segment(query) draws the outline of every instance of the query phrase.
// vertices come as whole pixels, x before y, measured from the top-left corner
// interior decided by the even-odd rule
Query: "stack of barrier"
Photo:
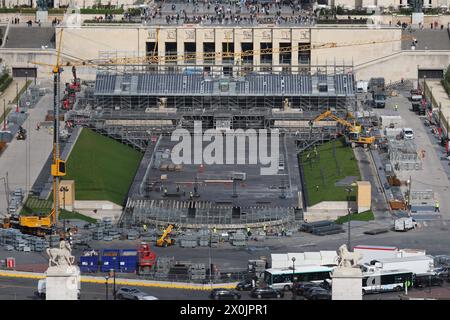
[[[206,269],[205,264],[199,264],[192,264],[189,269],[189,276],[191,280],[205,280],[206,278]]]

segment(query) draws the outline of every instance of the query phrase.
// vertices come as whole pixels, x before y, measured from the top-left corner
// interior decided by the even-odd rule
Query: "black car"
[[[293,288],[294,292],[298,295],[303,295],[306,290],[310,288],[317,288],[320,286],[316,283],[310,282],[296,282],[295,284],[294,282]]]
[[[311,300],[315,295],[322,294],[329,294],[329,291],[320,287],[311,287],[306,290],[305,291],[303,295],[306,299]]]
[[[236,290],[243,291],[250,291],[253,287],[252,281],[250,280],[246,280],[239,282],[236,286]]]
[[[325,290],[326,291],[318,290],[313,290],[308,299],[309,300],[332,300],[332,296],[330,292]]]
[[[434,286],[442,286],[444,281],[444,279],[436,275],[424,275],[422,276],[416,276],[413,282],[413,286],[416,288],[422,288]]]
[[[252,289],[250,295],[251,297],[260,299],[263,298],[281,298],[285,295],[284,294],[282,291],[274,289],[270,287],[266,287],[264,288],[256,288]]]
[[[233,290],[222,288],[216,288],[218,289],[213,289],[210,294],[210,298],[216,300],[237,300],[241,298],[241,295],[237,292]]]

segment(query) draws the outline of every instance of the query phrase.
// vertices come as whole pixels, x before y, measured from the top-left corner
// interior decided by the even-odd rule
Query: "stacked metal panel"
[[[42,238],[35,236],[23,234],[17,229],[0,229],[0,245],[6,246],[8,251],[16,250],[26,252],[34,251],[41,252],[45,250],[49,246],[49,242]],[[59,235],[58,238],[59,241]]]
[[[389,140],[389,144],[388,149],[390,162],[395,170],[401,170],[399,171],[408,170],[422,170],[422,163],[419,156],[416,144],[412,141],[402,140]]]
[[[241,231],[234,233],[230,239],[233,246],[246,246],[246,235]]]
[[[92,236],[93,240],[103,240],[104,233],[104,229],[99,227],[99,228],[94,229],[92,233]]]
[[[198,242],[200,247],[205,247],[209,246],[209,241],[210,237],[209,232],[207,229],[201,229],[199,232],[199,242]]]
[[[174,259],[173,257],[159,257],[157,259],[155,271],[155,277],[158,278],[167,278],[169,274],[171,266],[173,265]]]
[[[205,280],[206,278],[206,269],[205,264],[192,264],[189,269],[189,276],[191,280]]]
[[[180,246],[184,248],[193,248],[197,246],[197,236],[194,234],[187,234],[183,236],[180,241]]]
[[[219,244],[219,235],[215,234],[214,233],[211,237],[210,246],[213,248],[217,248]]]

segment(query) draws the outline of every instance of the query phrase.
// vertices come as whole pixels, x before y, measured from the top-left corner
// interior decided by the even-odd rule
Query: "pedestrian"
[[[40,122],[37,122],[36,126],[36,130],[39,131],[40,127]]]
[[[316,185],[316,191],[319,191],[319,185]]]
[[[168,192],[168,190],[165,186],[164,188],[164,196],[167,196]]]
[[[193,194],[192,190],[189,194],[190,199],[192,200],[193,198]]]
[[[145,224],[143,224],[143,228],[144,232],[147,232],[147,225]]]
[[[398,104],[395,104],[394,109],[396,111],[398,111]]]
[[[435,212],[440,212],[439,203],[440,202],[436,201],[435,206]]]

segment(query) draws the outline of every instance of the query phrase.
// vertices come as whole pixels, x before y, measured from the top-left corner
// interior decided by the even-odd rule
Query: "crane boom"
[[[119,65],[148,64],[157,64],[163,62],[168,62],[204,60],[212,60],[220,57],[225,58],[239,58],[258,55],[269,55],[275,53],[289,53],[296,50],[300,52],[321,49],[348,47],[401,41],[413,39],[413,36],[402,36],[401,39],[360,42],[346,43],[338,44],[334,42],[313,44],[302,44],[297,46],[293,46],[263,49],[259,50],[249,50],[241,52],[229,52],[228,49],[224,52],[198,52],[186,54],[178,54],[159,56],[156,49],[159,44],[160,31],[157,27],[156,34],[156,44],[151,55],[147,56],[127,57],[119,57],[108,59],[82,59],[78,62],[72,62],[68,61],[63,65],[68,66],[95,66],[110,65],[108,66]],[[49,66],[53,66],[46,63],[34,61],[29,61],[36,65]],[[60,57],[61,41],[60,41],[58,50],[58,60]]]

